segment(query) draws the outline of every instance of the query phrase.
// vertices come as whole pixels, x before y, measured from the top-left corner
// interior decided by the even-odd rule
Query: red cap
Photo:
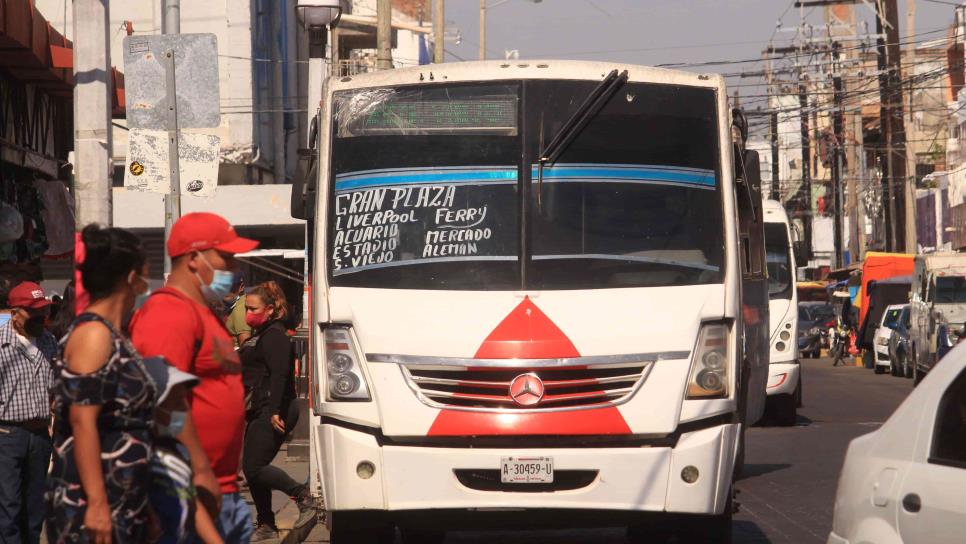
[[[33,282],[22,282],[11,290],[8,295],[8,304],[10,308],[40,309],[52,303],[45,298],[44,292],[40,286]]]
[[[185,214],[173,225],[167,243],[167,247],[170,257],[176,257],[194,251],[201,251],[212,249],[232,254],[248,252],[254,249],[259,245],[258,241],[240,237],[228,221],[217,214],[201,212]]]

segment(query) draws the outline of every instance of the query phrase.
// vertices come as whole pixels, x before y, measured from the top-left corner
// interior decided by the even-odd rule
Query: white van
[[[781,203],[773,200],[765,200],[763,204],[766,257],[768,273],[770,324],[768,398],[766,412],[779,425],[794,425],[797,419],[797,408],[802,401],[801,369],[798,355],[798,309],[796,287],[796,267],[788,218],[786,212]]]

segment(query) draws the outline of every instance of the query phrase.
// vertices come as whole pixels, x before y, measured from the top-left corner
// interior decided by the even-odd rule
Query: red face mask
[[[247,325],[251,327],[256,328],[260,327],[266,323],[269,318],[269,314],[264,310],[258,313],[250,311],[246,311],[245,321]]]

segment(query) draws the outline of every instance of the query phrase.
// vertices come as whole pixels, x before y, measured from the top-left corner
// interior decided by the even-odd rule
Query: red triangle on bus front
[[[523,301],[503,319],[484,341],[474,356],[479,359],[531,359],[579,357],[579,353],[574,345],[558,326],[526,296]]]

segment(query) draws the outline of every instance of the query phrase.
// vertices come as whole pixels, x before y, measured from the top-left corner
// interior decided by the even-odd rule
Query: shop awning
[[[31,0],[0,0],[0,66],[14,78],[21,82],[33,85],[47,93],[56,96],[71,96],[74,87],[72,42],[55,29],[36,8]],[[124,87],[123,74],[112,68],[112,78],[114,85],[114,116],[124,116]]]

